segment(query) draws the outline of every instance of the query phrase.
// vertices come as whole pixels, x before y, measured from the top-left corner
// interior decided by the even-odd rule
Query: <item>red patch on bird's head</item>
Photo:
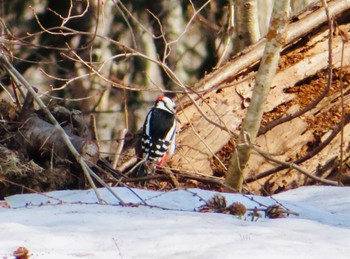
[[[157,101],[161,101],[165,96],[161,96],[157,98]]]

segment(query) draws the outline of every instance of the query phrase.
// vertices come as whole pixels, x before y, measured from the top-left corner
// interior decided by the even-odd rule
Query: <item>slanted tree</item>
[[[281,50],[285,42],[286,35],[285,32],[286,25],[289,19],[289,10],[290,0],[279,1],[275,1],[271,21],[264,52],[255,81],[255,85],[253,91],[252,98],[245,117],[243,121],[242,126],[235,150],[232,154],[229,163],[226,179],[225,183],[241,192],[243,181],[243,172],[249,159],[251,150],[251,144],[254,143],[260,127],[265,105],[271,85],[273,79],[276,73]]]

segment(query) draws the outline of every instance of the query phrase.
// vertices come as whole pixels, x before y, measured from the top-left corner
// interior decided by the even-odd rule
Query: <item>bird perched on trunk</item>
[[[141,144],[141,156],[144,161],[149,161],[148,164],[152,164],[154,166],[161,167],[166,160],[174,153],[175,149],[175,134],[177,121],[175,113],[176,113],[176,106],[174,102],[171,98],[164,96],[160,96],[155,102],[151,109],[147,115],[144,123],[142,131]]]

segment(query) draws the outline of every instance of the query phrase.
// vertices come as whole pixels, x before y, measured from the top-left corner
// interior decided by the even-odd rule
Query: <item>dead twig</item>
[[[294,169],[312,179],[316,181],[320,182],[324,184],[330,185],[334,185],[335,186],[339,184],[335,181],[324,179],[316,176],[306,171],[296,164],[291,162],[287,162],[281,161],[272,157],[272,156],[265,152],[254,146],[253,145],[253,150],[260,154],[262,156],[266,159],[275,163],[283,165]]]
[[[167,175],[171,182],[174,186],[176,188],[180,187],[181,186],[177,179],[176,178],[173,173],[170,169],[171,168],[165,167],[163,167],[162,170],[165,175]]]
[[[121,129],[118,133],[118,141],[117,139],[118,144],[111,164],[112,166],[112,168],[116,169],[117,167],[118,162],[124,146],[124,143],[125,137],[128,131],[127,129]]]
[[[298,165],[306,161],[311,158],[317,154],[327,146],[337,135],[341,130],[341,123],[334,127],[332,133],[327,137],[328,138],[306,155],[294,161],[293,164]],[[268,176],[290,167],[290,165],[288,164],[281,164],[281,165],[266,171],[256,176],[245,179],[244,183],[250,183]],[[350,114],[346,114],[344,118],[344,125],[350,122]]]
[[[96,179],[99,183],[108,189],[115,198],[117,198],[122,205],[125,204],[121,197],[116,193],[97,175],[92,171],[86,163],[85,159],[81,156],[74,146],[69,137],[61,126],[54,117],[40,98],[34,89],[27,81],[12,65],[8,60],[4,53],[0,51],[0,61],[3,67],[19,85],[23,85],[33,97],[35,101],[40,107],[53,125],[55,126],[56,130],[60,133],[63,140],[66,144],[68,148],[75,158],[80,165],[90,185],[94,190],[99,203],[103,204],[103,200],[95,184],[92,179],[92,177]]]
[[[344,164],[344,125],[345,127],[344,120],[345,115],[344,96],[344,89],[343,72],[344,60],[345,44],[349,42],[349,40],[344,32],[340,30],[340,32],[342,39],[342,48],[341,52],[340,69],[340,90],[341,110],[341,125],[340,146],[340,162],[338,176],[338,184],[340,184],[341,183]]]

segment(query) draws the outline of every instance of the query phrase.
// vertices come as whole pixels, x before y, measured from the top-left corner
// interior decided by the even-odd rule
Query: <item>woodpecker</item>
[[[175,134],[177,121],[175,113],[176,113],[176,106],[173,100],[168,97],[164,96],[160,96],[155,102],[153,106],[150,110],[146,117],[143,127],[141,142],[142,153],[142,157],[145,161],[149,161],[156,165],[157,167],[161,167],[164,162],[174,153],[175,149]]]

